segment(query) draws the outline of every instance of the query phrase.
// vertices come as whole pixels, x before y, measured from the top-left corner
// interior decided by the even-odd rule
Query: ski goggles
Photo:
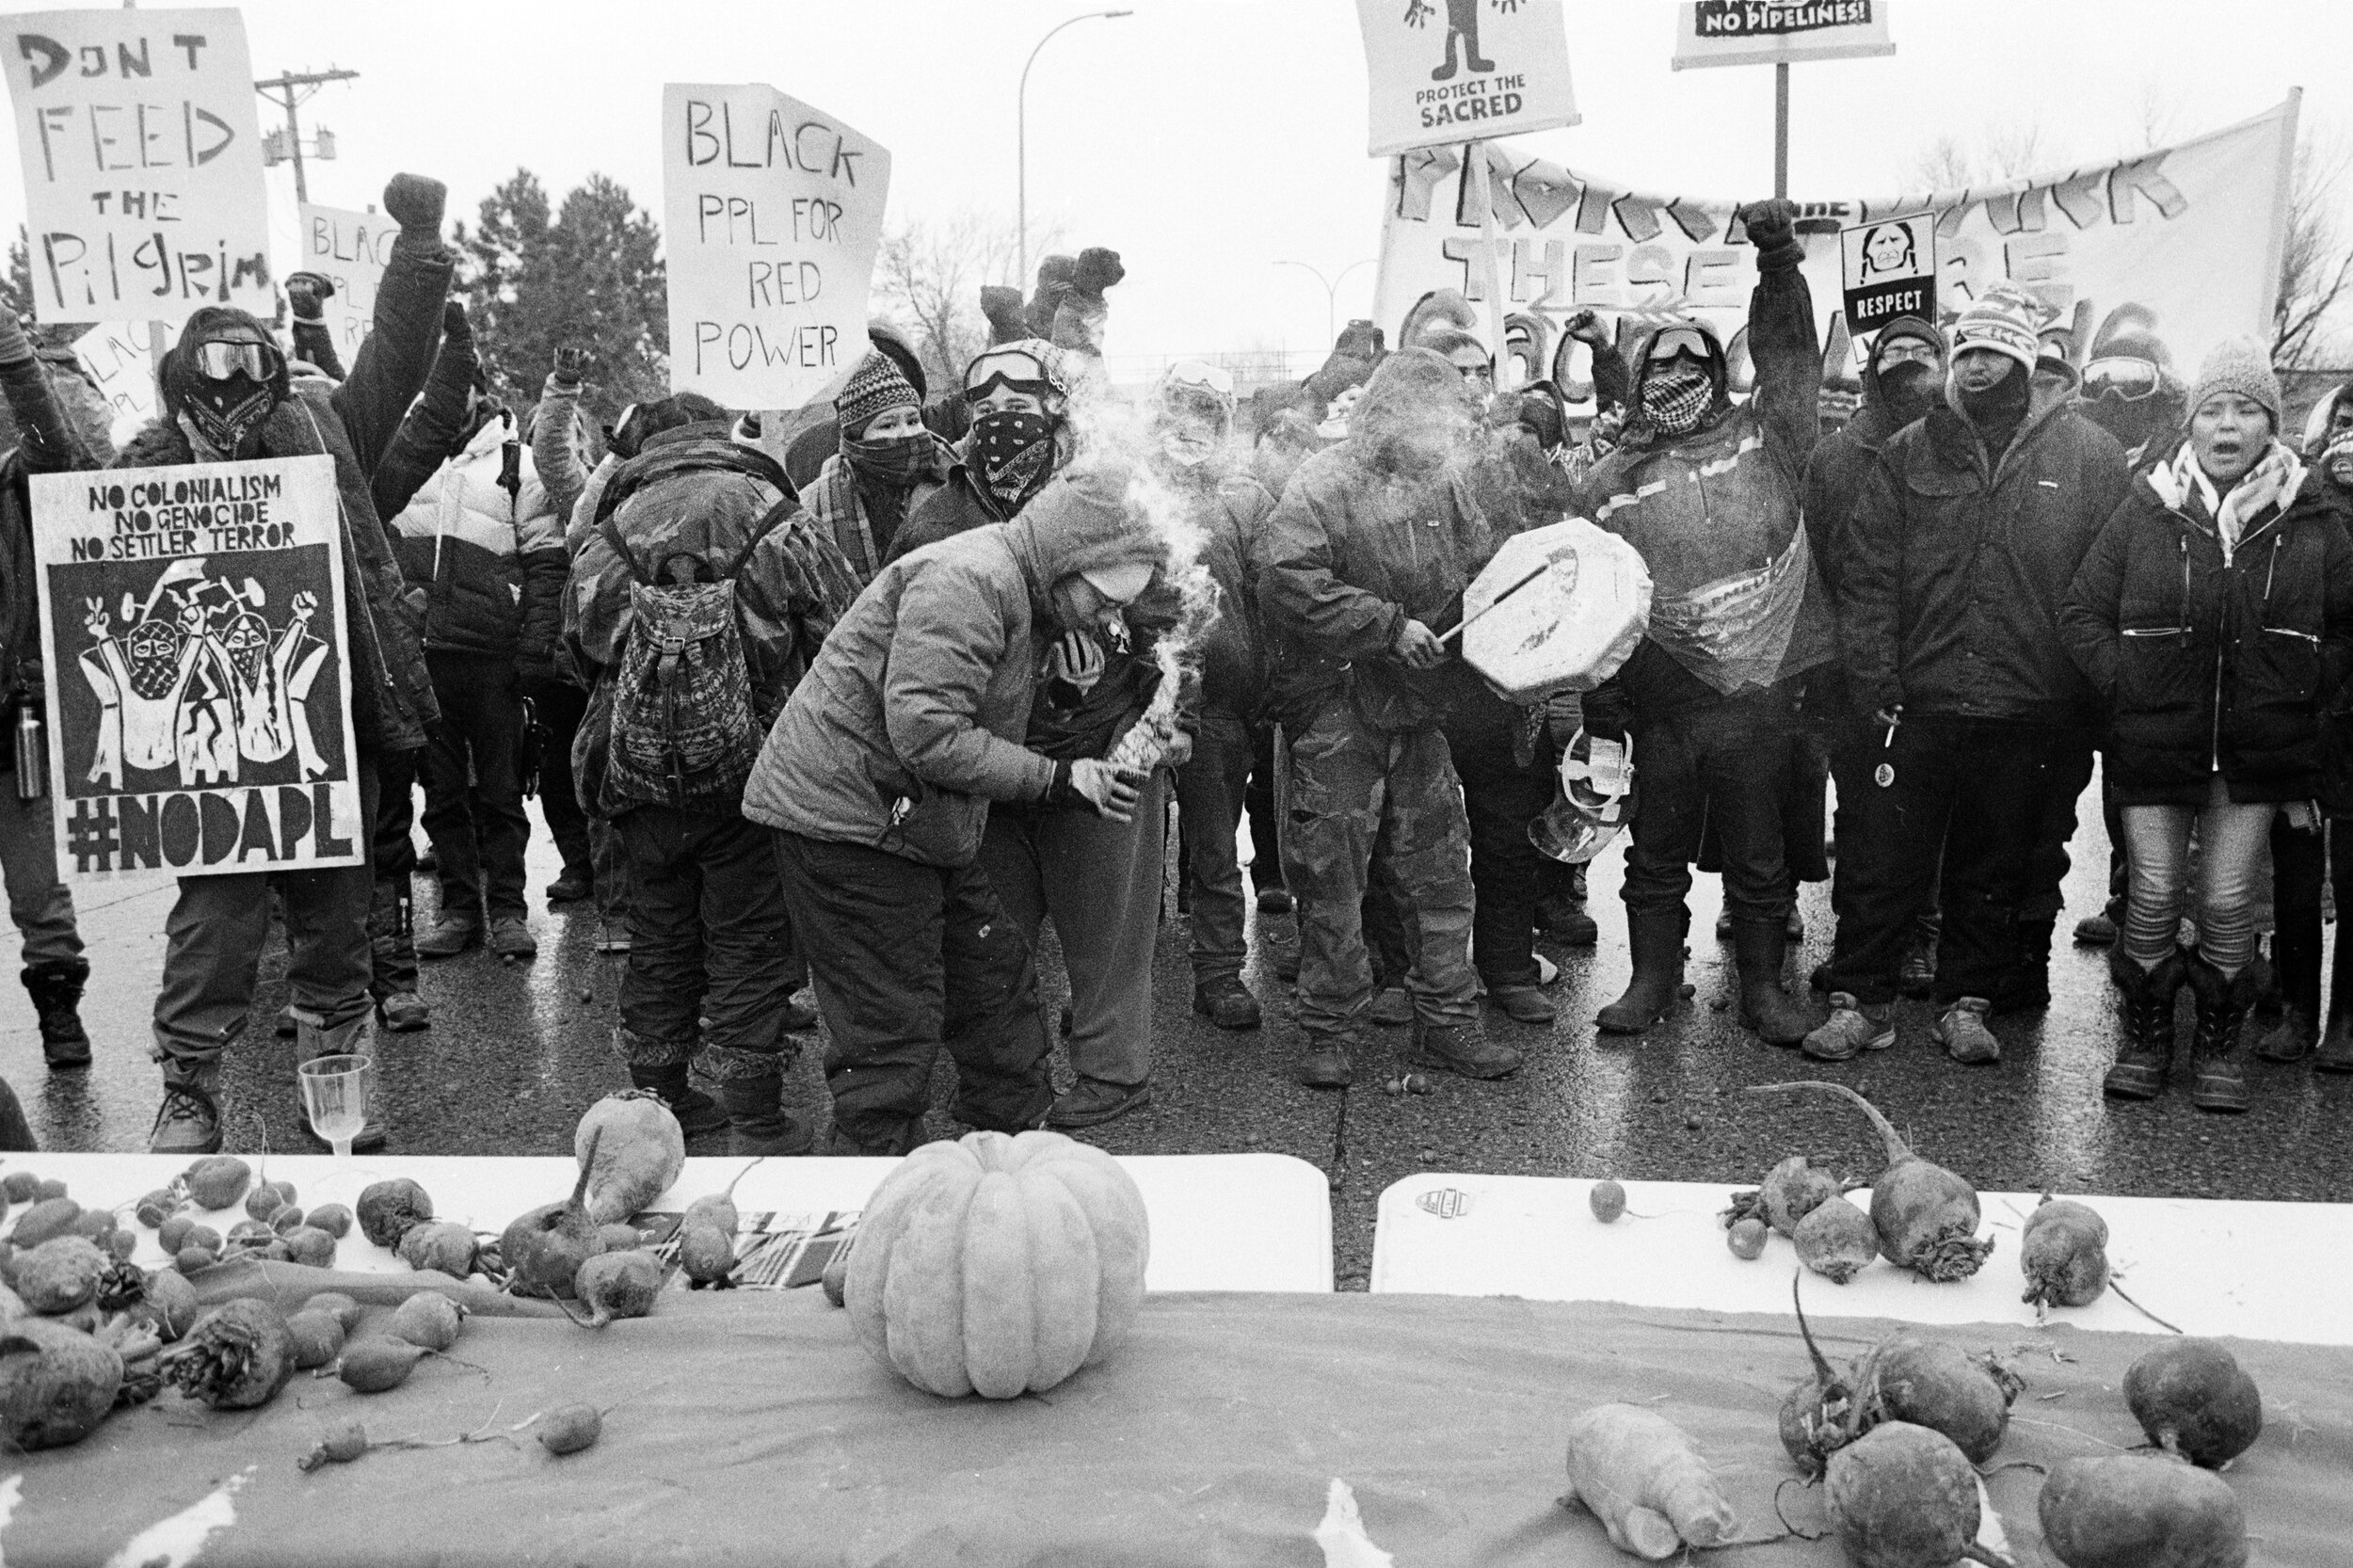
[[[2152,361],[2133,357],[2105,357],[2089,360],[2081,373],[2081,395],[2087,398],[2113,395],[2125,401],[2139,401],[2154,395],[2162,386],[2163,373]]]
[[[1704,360],[1711,358],[1712,348],[1705,335],[1697,328],[1677,326],[1663,329],[1653,339],[1645,355],[1647,360],[1654,363],[1671,360],[1681,353]]]
[[[275,351],[262,344],[249,342],[212,341],[196,345],[194,359],[197,372],[206,379],[226,380],[241,374],[258,381],[268,380],[274,372]]]
[[[1061,391],[1041,362],[1024,351],[982,356],[968,368],[964,393],[968,401],[977,401],[1004,389],[1041,398],[1058,394]]]
[[[1223,369],[1199,360],[1183,360],[1170,366],[1165,376],[1164,385],[1168,389],[1196,389],[1207,392],[1223,400],[1230,400],[1235,396],[1233,376]]]

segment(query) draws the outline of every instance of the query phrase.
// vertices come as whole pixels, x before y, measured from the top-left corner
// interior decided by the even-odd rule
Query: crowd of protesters
[[[816,1121],[784,1097],[792,1060],[822,1024],[835,1154],[903,1154],[919,1140],[939,1050],[955,1064],[954,1118],[986,1128],[1098,1126],[1150,1100],[1151,980],[1172,813],[1180,840],[1195,1013],[1223,1031],[1290,1013],[1289,1066],[1305,1086],[1348,1086],[1393,1027],[1412,1065],[1497,1080],[1558,1036],[1539,935],[1593,947],[1583,865],[1634,781],[1622,894],[1633,977],[1596,1025],[1641,1035],[1683,1007],[1694,869],[1720,872],[1741,1022],[1765,1043],[1833,1063],[1895,1045],[1897,996],[1930,999],[1933,1045],[1964,1065],[2001,1059],[1989,1017],[2044,1008],[2068,849],[2098,757],[2115,897],[2074,934],[2106,944],[2124,1029],[2105,1092],[2129,1101],[2161,1094],[2180,1055],[2198,1108],[2247,1109],[2242,1043],[2266,1059],[2353,1073],[2353,952],[2339,943],[2323,1010],[2322,892],[2353,898],[2353,856],[2329,855],[2329,824],[2353,812],[2353,387],[2326,396],[2293,440],[2263,351],[2225,343],[2184,383],[2154,341],[2117,339],[2076,364],[2030,293],[1996,283],[1937,320],[1896,319],[1871,338],[1850,419],[1832,419],[1794,208],[1775,200],[1740,213],[1759,269],[1740,360],[1697,317],[1570,318],[1591,383],[1510,386],[1459,296],[1424,298],[1399,335],[1353,323],[1317,375],[1241,404],[1224,370],[1185,360],[1136,400],[1110,390],[1099,355],[1116,253],[1048,258],[1032,294],[984,292],[994,342],[946,389],[885,323],[829,403],[772,425],[689,392],[632,406],[591,429],[582,353],[561,349],[530,410],[502,407],[456,304],[439,184],[405,174],[383,196],[400,228],[367,336],[347,368],[320,323],[324,279],[288,280],[289,332],[232,308],[200,310],[159,366],[160,417],[115,451],[104,407],[67,353],[0,320],[7,456],[0,472],[0,667],[13,721],[43,691],[26,474],[317,454],[333,459],[366,866],[182,879],[153,1013],[157,1153],[220,1146],[220,1058],[246,1032],[272,918],[286,929],[290,1002],[276,1024],[304,1061],[433,1025],[417,970],[473,949],[529,961],[526,794],[536,787],[563,863],[547,901],[594,901],[600,951],[626,955],[613,1042],[632,1083],[740,1154],[809,1153]],[[1575,515],[1640,553],[1655,595],[1646,633],[1597,690],[1521,705],[1501,698],[1452,644],[1469,583],[1512,536]],[[90,1062],[76,1007],[88,974],[40,791],[0,791],[0,856],[50,1069]],[[1829,879],[1836,927],[1814,1000],[1785,975],[1801,882]],[[1034,954],[1050,921],[1067,968],[1070,1088],[1056,1094]],[[414,877],[431,873],[433,919],[412,920]],[[2181,1050],[2175,998],[2186,986],[2196,1019]]]

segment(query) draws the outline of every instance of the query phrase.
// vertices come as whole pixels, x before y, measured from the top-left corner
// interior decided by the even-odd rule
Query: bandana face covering
[[[237,455],[244,440],[264,421],[273,404],[270,388],[241,372],[225,379],[198,378],[187,391],[184,410],[206,442],[224,455]]]
[[[933,464],[933,441],[926,433],[911,436],[873,440],[846,438],[841,444],[846,460],[860,476],[890,488],[910,488],[930,471]]]
[[[1907,360],[1884,366],[1879,374],[1879,386],[1892,420],[1899,427],[1924,418],[1936,405],[1941,377],[1935,367],[1918,361]]]
[[[1643,412],[1659,432],[1670,438],[1681,437],[1695,429],[1706,410],[1712,395],[1711,378],[1703,368],[1680,366],[1652,372],[1644,380],[1641,395]]]
[[[1012,508],[1026,499],[1048,476],[1054,460],[1056,422],[1046,414],[1024,411],[1000,410],[981,415],[973,424],[969,452],[980,471],[984,489],[1000,504]]]

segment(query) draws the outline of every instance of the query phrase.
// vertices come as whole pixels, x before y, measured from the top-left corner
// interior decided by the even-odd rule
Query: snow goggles
[[[1673,327],[1661,330],[1652,341],[1645,357],[1649,362],[1664,361],[1683,353],[1705,361],[1712,356],[1710,346],[1705,335],[1694,327]]]
[[[227,380],[242,373],[256,381],[268,379],[273,373],[274,352],[264,345],[250,342],[214,341],[196,345],[195,363],[199,374],[210,380]]]
[[[975,360],[968,372],[965,394],[968,401],[977,401],[1002,388],[1041,398],[1055,395],[1061,391],[1052,381],[1044,365],[1025,351],[985,355]]]
[[[2155,394],[2162,385],[2162,372],[2152,361],[2133,357],[2105,357],[2090,360],[2081,372],[2082,394],[2089,399],[2111,394],[2125,401],[2138,401]]]
[[[1234,383],[1232,376],[1223,369],[1199,360],[1184,360],[1172,364],[1166,374],[1165,382],[1168,388],[1197,388],[1210,392],[1222,399],[1230,400],[1234,395]]]

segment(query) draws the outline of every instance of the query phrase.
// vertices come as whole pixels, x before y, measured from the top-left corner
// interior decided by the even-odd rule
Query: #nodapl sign
[[[220,874],[363,864],[366,835],[355,774],[337,490],[331,457],[304,457],[30,477],[51,742],[49,763],[61,869],[79,880],[152,873]]]

